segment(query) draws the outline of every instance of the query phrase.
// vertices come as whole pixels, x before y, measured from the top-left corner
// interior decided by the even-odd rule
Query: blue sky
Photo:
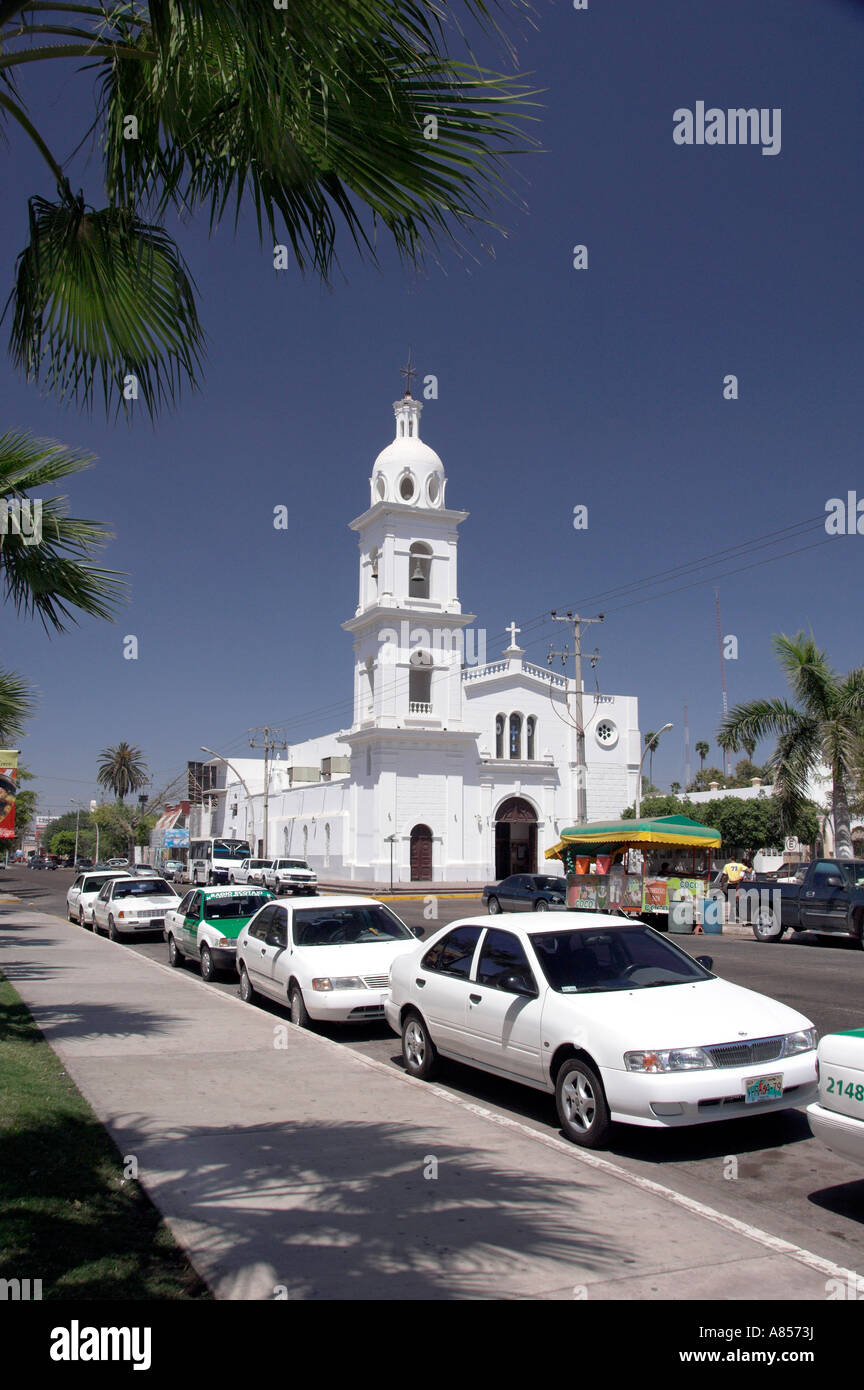
[[[92,795],[99,749],[123,739],[142,747],[159,788],[205,745],[242,755],[250,726],[283,723],[293,741],[351,723],[351,640],[340,628],[356,604],[357,544],[346,523],[367,507],[371,463],[393,434],[392,411],[409,342],[420,372],[438,376],[439,398],[424,407],[423,436],[445,460],[449,505],[471,512],[462,529],[460,599],[486,629],[490,660],[505,646],[504,624],[522,625],[529,658],[541,662],[561,629],[531,621],[554,607],[608,614],[587,645],[601,647],[600,689],[639,697],[642,730],[674,722],[654,760],[655,782],[683,781],[683,703],[688,703],[692,738],[713,741],[721,702],[713,575],[718,575],[724,632],[738,636],[739,660],[724,663],[730,703],[784,689],[770,649],[771,633],[811,627],[840,670],[861,663],[861,624],[857,611],[863,537],[826,537],[819,523],[778,543],[616,598],[606,592],[823,515],[827,499],[864,486],[862,475],[860,81],[864,51],[864,10],[842,0],[738,0],[590,1],[588,11],[537,0],[538,29],[518,28],[518,66],[544,92],[536,132],[544,150],[518,159],[512,181],[525,207],[497,206],[508,235],[493,237],[494,255],[408,274],[386,249],[379,269],[362,264],[343,241],[342,274],[331,289],[274,268],[249,227],[208,236],[203,220],[176,233],[197,282],[208,347],[205,388],[158,421],[108,424],[47,400],[6,366],[0,374],[0,421],[97,453],[97,467],[70,483],[71,512],[107,521],[116,533],[105,562],[131,575],[131,600],[115,625],[89,621],[57,638],[5,611],[2,660],[37,683],[42,705],[22,746],[46,810]],[[672,112],[702,100],[709,106],[782,108],[782,152],[771,158],[755,147],[676,146]],[[26,232],[26,195],[53,192],[39,159],[14,129],[5,150],[0,255],[4,300]],[[50,79],[29,69],[22,87],[41,126],[65,153],[87,121],[91,77],[53,63]],[[80,173],[89,198],[101,201],[96,162]],[[574,244],[588,245],[589,270],[572,269]],[[739,400],[723,400],[725,374],[739,376]],[[124,635],[139,637],[139,660],[123,660]],[[589,507],[588,530],[573,530],[574,505]],[[273,507],[288,506],[288,531],[273,529]]]

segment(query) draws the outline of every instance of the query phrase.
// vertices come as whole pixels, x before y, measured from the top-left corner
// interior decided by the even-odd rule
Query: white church
[[[485,633],[461,607],[458,582],[459,528],[469,515],[446,505],[447,481],[441,459],[420,437],[421,404],[408,392],[394,404],[396,434],[372,465],[370,507],[350,523],[359,547],[359,592],[355,612],[343,625],[354,641],[354,691],[352,727],[294,745],[269,765],[266,854],[303,857],[325,882],[398,883],[479,883],[517,872],[554,872],[561,867],[542,855],[577,818],[575,680],[524,660],[515,624],[510,625],[511,644],[496,660],[485,660]],[[615,818],[634,800],[641,750],[636,697],[583,694],[588,819]],[[263,761],[245,759],[221,766],[222,808],[214,833],[248,839],[257,855],[265,853]]]

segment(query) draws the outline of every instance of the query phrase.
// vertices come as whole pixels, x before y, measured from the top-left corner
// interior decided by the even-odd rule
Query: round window
[[[375,490],[377,495],[380,500],[384,500],[386,496],[386,481],[383,474],[378,474],[375,483]]]
[[[399,490],[402,501],[409,502],[415,497],[415,485],[413,477],[407,473],[401,479]]]
[[[433,474],[429,479],[427,486],[427,494],[429,502],[434,505],[438,502],[440,494],[440,485],[437,477]]]
[[[618,731],[616,726],[610,719],[603,719],[597,726],[595,733],[596,740],[601,747],[608,748],[614,747],[618,739]]]

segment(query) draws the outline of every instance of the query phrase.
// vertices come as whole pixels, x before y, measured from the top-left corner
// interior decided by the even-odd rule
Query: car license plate
[[[783,1078],[781,1073],[748,1079],[746,1083],[745,1103],[753,1103],[782,1098],[783,1092]]]

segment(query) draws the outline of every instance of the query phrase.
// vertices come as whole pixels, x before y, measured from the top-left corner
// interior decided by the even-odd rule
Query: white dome
[[[426,508],[440,508],[443,504],[446,481],[443,464],[437,453],[419,438],[419,421],[422,404],[407,396],[393,404],[397,430],[396,437],[375,459],[371,481],[371,505],[385,501]]]

